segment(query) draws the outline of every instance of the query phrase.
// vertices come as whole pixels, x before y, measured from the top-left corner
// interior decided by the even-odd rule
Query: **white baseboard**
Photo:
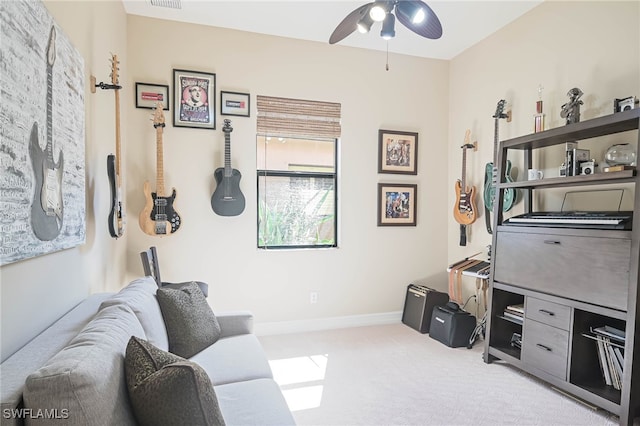
[[[392,312],[335,317],[290,321],[254,323],[254,333],[259,336],[305,332],[344,328],[377,325],[394,324],[400,322],[402,317],[402,311]]]

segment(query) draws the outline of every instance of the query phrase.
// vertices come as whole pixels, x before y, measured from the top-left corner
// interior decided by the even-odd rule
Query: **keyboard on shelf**
[[[597,212],[570,211],[566,212],[535,212],[514,216],[504,221],[504,225],[568,227],[581,228],[606,229],[616,229],[627,230],[631,229],[633,216],[633,212],[629,211],[604,211]]]

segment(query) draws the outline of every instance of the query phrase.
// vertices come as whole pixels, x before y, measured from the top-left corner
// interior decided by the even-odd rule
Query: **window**
[[[258,96],[257,175],[258,215],[258,229],[257,244],[260,249],[337,247],[337,148],[339,133],[340,104],[306,101]]]

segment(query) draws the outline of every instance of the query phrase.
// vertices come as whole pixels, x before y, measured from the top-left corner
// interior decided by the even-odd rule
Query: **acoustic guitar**
[[[245,198],[240,189],[239,185],[241,178],[241,174],[238,170],[231,167],[230,138],[230,134],[233,130],[230,120],[225,119],[223,129],[225,136],[225,166],[216,169],[214,175],[217,186],[211,198],[211,205],[214,212],[221,216],[236,216],[241,214],[245,207]]]
[[[62,179],[63,175],[63,151],[60,151],[57,162],[53,158],[54,154],[52,133],[52,93],[53,67],[56,57],[55,45],[56,35],[55,29],[52,25],[47,50],[47,94],[46,99],[47,109],[46,113],[47,119],[47,144],[44,150],[40,149],[37,121],[33,124],[30,136],[29,152],[35,177],[35,188],[31,210],[31,224],[35,236],[42,241],[49,241],[55,239],[59,234],[62,227],[63,215]]]
[[[504,112],[506,100],[500,100],[497,104],[496,110],[493,116],[494,120],[494,143],[493,162],[487,163],[485,167],[485,182],[483,200],[484,198],[486,223],[488,233],[492,234],[490,217],[490,213],[493,209],[495,200],[496,185],[498,181],[498,170],[497,166],[499,141],[499,120],[509,117]],[[507,212],[513,207],[517,195],[515,189],[511,188],[506,188],[503,194],[503,212]],[[511,162],[507,159],[504,174],[505,182],[513,182],[511,175]]]
[[[460,246],[466,246],[466,225],[472,224],[477,219],[477,211],[475,203],[475,192],[476,190],[474,186],[468,187],[466,183],[466,155],[467,149],[476,149],[477,143],[471,144],[469,139],[471,131],[467,130],[465,137],[465,142],[461,147],[463,151],[462,160],[462,175],[460,180],[457,180],[455,185],[456,201],[453,210],[454,219],[460,224]]]
[[[153,125],[156,130],[157,162],[156,192],[151,192],[150,182],[145,181],[143,190],[145,195],[146,201],[145,205],[139,216],[139,223],[141,228],[146,234],[154,236],[170,235],[178,230],[181,224],[181,218],[174,208],[173,204],[176,197],[176,191],[174,187],[170,196],[165,195],[163,163],[163,130],[165,126],[165,118],[163,112],[163,105],[160,101],[156,107],[153,120]]]
[[[116,149],[115,154],[108,155],[107,160],[107,169],[111,193],[111,207],[108,218],[108,226],[111,237],[118,238],[123,236],[125,224],[125,215],[124,200],[122,196],[121,177],[121,145],[120,122],[119,81],[118,68],[119,62],[116,55],[112,55],[111,62],[112,66],[111,73],[111,77],[112,83],[115,89],[115,129]]]

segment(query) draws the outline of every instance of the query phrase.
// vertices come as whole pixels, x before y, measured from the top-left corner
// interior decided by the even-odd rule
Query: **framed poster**
[[[221,115],[228,115],[248,117],[250,116],[250,95],[251,94],[221,91],[221,101],[220,103]]]
[[[379,130],[379,158],[378,173],[410,174],[417,175],[417,163],[418,133],[413,132],[386,130]]]
[[[163,110],[169,110],[169,85],[162,85],[137,82],[135,83],[136,93],[136,108],[155,109],[158,102],[163,102]]]
[[[173,123],[174,127],[184,127],[208,129],[215,129],[215,119],[216,115],[215,106],[215,74],[187,70],[173,69],[174,91],[174,104]]]
[[[0,73],[0,85],[3,99],[0,103],[0,138],[2,145],[0,152],[0,219],[1,239],[0,266],[84,244],[86,239],[85,153],[85,71],[83,58],[40,1],[10,1],[0,3],[0,45],[3,69]]]
[[[417,194],[417,184],[400,184],[378,183],[378,226],[416,226]]]

